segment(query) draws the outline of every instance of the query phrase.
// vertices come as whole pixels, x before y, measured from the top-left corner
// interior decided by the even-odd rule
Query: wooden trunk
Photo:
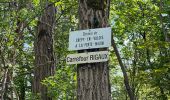
[[[82,64],[79,64],[77,70],[77,79],[78,83],[77,96],[77,100],[111,100],[111,93],[109,79],[109,73],[108,62],[105,62],[103,63]],[[106,27],[108,26],[108,22],[109,7],[110,1],[108,0],[79,0],[79,29],[86,29],[99,28]],[[83,50],[77,52],[92,52],[96,51],[107,50],[106,48],[101,48],[103,49],[99,49]]]
[[[54,75],[55,68],[55,64],[53,50],[53,42],[52,35],[54,26],[55,18],[55,10],[54,5],[46,3],[44,9],[45,9],[41,17],[40,19],[39,17],[38,27],[38,31],[36,35],[35,48],[35,64],[34,73],[33,88],[33,92],[37,94],[38,93],[40,94],[41,100],[51,100],[51,98],[47,96],[47,88],[43,85],[41,83],[42,80],[49,76]]]

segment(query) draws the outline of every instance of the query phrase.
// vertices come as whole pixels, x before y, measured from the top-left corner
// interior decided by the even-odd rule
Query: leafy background
[[[112,28],[113,36],[114,40],[115,40],[123,62],[127,70],[128,76],[130,80],[130,84],[137,99],[142,100],[166,100],[170,99],[170,0],[111,0],[110,17],[109,21]],[[2,83],[7,71],[10,80],[8,84],[8,97],[18,98],[23,98],[27,100],[38,99],[37,95],[32,94],[31,87],[33,75],[34,59],[34,43],[37,26],[38,17],[41,15],[44,9],[40,5],[40,0],[0,0],[0,71],[0,90],[3,88]],[[53,35],[54,43],[54,49],[56,60],[56,75],[48,77],[41,82],[49,88],[49,95],[58,100],[72,100],[76,99],[76,65],[67,65],[65,62],[66,55],[74,52],[68,51],[68,42],[69,32],[72,30],[78,30],[78,16],[78,4],[77,0],[49,0],[56,5],[57,10],[55,31]],[[112,47],[110,47],[110,58],[109,62],[110,72],[110,78],[112,97],[113,100],[127,100],[128,98],[124,83],[124,79],[118,62]],[[11,96],[11,93],[16,94]]]

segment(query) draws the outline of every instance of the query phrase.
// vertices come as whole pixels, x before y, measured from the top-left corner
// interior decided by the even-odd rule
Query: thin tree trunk
[[[111,100],[111,93],[109,79],[109,73],[108,62],[104,62],[106,63],[101,63],[83,64],[79,64],[77,70],[77,78],[78,84],[77,95],[77,99],[80,100]],[[96,28],[107,27],[108,23],[107,24],[108,17],[110,0],[79,0],[79,29],[87,29]],[[77,51],[80,52],[92,52],[100,50],[106,50],[106,48],[104,49],[97,49],[87,50]],[[107,7],[106,5],[107,3]]]
[[[51,100],[51,98],[47,96],[47,87],[41,84],[41,81],[45,79],[45,77],[47,77],[53,75],[54,75],[55,68],[55,64],[53,50],[53,42],[52,35],[55,22],[55,8],[53,4],[49,4],[47,1],[45,4],[45,9],[43,14],[40,19],[39,17],[38,27],[38,31],[36,35],[35,48],[35,64],[34,73],[33,88],[33,92],[36,93],[40,93],[41,99],[42,100]]]
[[[8,76],[8,68],[6,68],[4,72],[4,77],[3,75],[2,83],[1,96],[1,100],[4,100],[6,97],[7,92],[6,94],[7,90],[6,92],[7,89],[7,82],[8,78],[7,80]]]
[[[126,70],[123,64],[119,53],[114,40],[113,38],[113,47],[116,55],[119,63],[122,71],[123,73],[124,78],[124,82],[128,95],[130,99],[131,100],[136,100],[133,98],[135,98],[133,94],[134,94],[130,86],[128,76],[126,72]]]

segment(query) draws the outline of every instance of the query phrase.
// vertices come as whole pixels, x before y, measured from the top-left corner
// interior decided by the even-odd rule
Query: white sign
[[[98,52],[91,52],[87,53],[89,52],[86,53],[72,54],[67,55],[66,59],[66,63],[69,64],[76,64],[87,63],[102,62],[108,61],[109,57],[108,51],[102,51]]]
[[[108,28],[104,28],[90,29],[86,30],[74,31],[70,32],[69,39],[69,48],[67,49],[72,50],[78,50],[87,49],[98,48],[102,48],[111,46],[111,29],[109,26]]]

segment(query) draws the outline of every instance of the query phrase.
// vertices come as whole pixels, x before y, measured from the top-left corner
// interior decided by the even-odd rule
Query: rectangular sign
[[[98,48],[102,48],[111,46],[111,28],[109,27],[107,28],[100,28],[92,29],[84,30],[74,31],[70,32],[69,37],[69,48],[67,49],[72,50],[78,50],[87,49]]]
[[[87,63],[102,62],[108,61],[109,57],[108,51],[102,51],[98,52],[91,52],[87,53],[89,52],[86,53],[72,54],[67,55],[66,59],[66,63],[69,64],[78,64]]]

